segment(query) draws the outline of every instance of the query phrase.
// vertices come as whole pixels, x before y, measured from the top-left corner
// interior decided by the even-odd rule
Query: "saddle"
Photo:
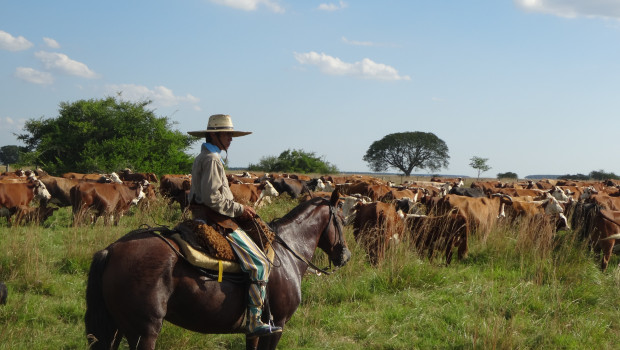
[[[271,262],[275,255],[271,245],[275,238],[275,234],[264,221],[259,218],[245,221],[238,220],[238,225],[229,218],[225,218],[231,222],[222,222],[208,223],[203,220],[186,220],[177,225],[174,229],[176,233],[170,236],[180,247],[187,260],[193,265],[210,270],[219,271],[219,281],[223,272],[242,273],[237,257],[225,236],[240,227],[263,251]]]

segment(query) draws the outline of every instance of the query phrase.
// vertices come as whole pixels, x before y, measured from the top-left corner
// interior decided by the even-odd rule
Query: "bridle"
[[[283,246],[287,250],[293,254],[293,256],[307,264],[310,267],[319,272],[329,275],[333,273],[333,271],[329,271],[326,269],[332,269],[331,263],[331,259],[328,259],[330,263],[330,266],[325,268],[320,268],[297,252],[286,243],[276,231],[275,240]],[[341,222],[338,222],[336,215],[336,210],[333,205],[329,204],[330,215],[326,226],[322,232],[321,237],[329,232],[330,225],[334,220],[334,225],[338,233],[337,240],[334,245],[335,246],[339,244],[344,246],[344,236]]]

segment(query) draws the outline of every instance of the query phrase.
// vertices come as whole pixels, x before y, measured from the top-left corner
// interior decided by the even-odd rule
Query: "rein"
[[[301,255],[292,248],[278,235],[276,230],[275,240],[283,246],[287,250],[293,254],[296,258],[302,261],[315,270],[330,276],[333,272],[327,271],[327,268],[320,268],[310,261]],[[330,211],[330,216],[327,224],[321,235],[321,236],[329,231],[330,223],[334,220],[336,228],[338,232],[338,240],[336,244],[343,242],[343,235],[341,226],[336,222],[335,217],[335,212],[334,208],[331,204],[329,207]],[[331,267],[331,259],[330,261],[330,269]]]

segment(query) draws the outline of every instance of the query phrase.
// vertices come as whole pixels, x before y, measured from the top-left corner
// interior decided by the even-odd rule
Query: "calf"
[[[16,214],[15,223],[17,225],[24,223],[32,223],[39,224],[44,222],[48,218],[57,210],[60,208],[56,207],[51,207],[41,206],[37,207],[25,206],[20,206]]]

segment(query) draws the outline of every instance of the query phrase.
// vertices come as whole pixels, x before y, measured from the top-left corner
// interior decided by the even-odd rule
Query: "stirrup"
[[[246,334],[247,339],[248,338],[253,338],[260,337],[282,332],[282,327],[274,326],[267,324],[262,324],[254,328],[254,330]]]

